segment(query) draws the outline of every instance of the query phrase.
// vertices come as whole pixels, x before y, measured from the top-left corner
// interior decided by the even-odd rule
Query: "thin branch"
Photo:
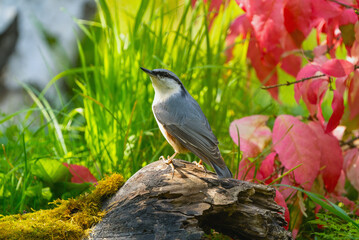
[[[327,76],[328,75],[322,74],[321,75],[317,75],[305,78],[295,81],[291,82],[287,81],[286,83],[273,85],[267,86],[262,86],[261,89],[269,89],[283,86],[287,86],[298,83],[306,81],[312,79],[314,79]],[[359,69],[359,65],[355,65],[354,67],[354,71],[355,70]]]
[[[353,148],[356,147],[354,144],[355,141],[359,139],[359,136],[353,138],[352,139],[345,142],[343,141],[340,142],[340,146],[343,146],[348,145],[348,146]]]
[[[283,86],[287,86],[298,83],[306,81],[312,79],[319,78],[327,76],[328,75],[322,74],[321,75],[317,75],[305,78],[292,82],[287,81],[286,83],[273,85],[267,86],[263,86],[260,88],[265,89],[269,89]]]
[[[351,8],[357,11],[359,10],[359,9],[349,5],[343,3],[336,0],[328,0],[330,1],[338,4],[345,7],[346,8]]]

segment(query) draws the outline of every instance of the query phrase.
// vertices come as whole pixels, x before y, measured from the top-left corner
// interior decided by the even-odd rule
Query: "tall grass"
[[[77,82],[83,99],[84,111],[86,122],[85,138],[91,154],[91,160],[97,166],[101,173],[112,171],[120,172],[128,177],[148,163],[158,159],[161,154],[170,155],[173,151],[165,141],[157,127],[151,109],[151,105],[154,94],[149,78],[138,68],[142,66],[150,69],[159,68],[165,68],[173,71],[181,78],[185,86],[199,103],[210,122],[214,131],[221,139],[228,139],[229,113],[239,107],[232,105],[234,97],[248,95],[243,89],[244,83],[243,75],[245,63],[243,59],[232,65],[225,65],[226,60],[225,51],[225,38],[229,23],[235,15],[231,15],[231,11],[222,12],[209,30],[208,5],[198,3],[193,9],[189,1],[183,5],[179,5],[172,7],[165,1],[141,1],[134,17],[129,16],[124,19],[115,1],[106,1],[102,0],[98,2],[99,14],[99,24],[93,24],[85,31],[91,42],[89,47],[94,50],[89,57],[79,43],[81,62],[84,72],[84,78]],[[242,44],[242,54],[246,53],[246,45]],[[224,146],[223,148],[231,149],[232,146]],[[228,8],[239,7],[232,5]]]
[[[52,199],[63,196],[62,194],[68,192],[63,188],[56,190],[56,185],[60,180],[65,182],[68,177],[60,171],[56,171],[58,167],[62,167],[61,163],[66,162],[70,163],[74,159],[82,158],[82,152],[81,148],[83,141],[80,133],[77,129],[81,124],[74,115],[76,109],[68,111],[67,108],[74,104],[71,100],[59,110],[52,108],[50,103],[45,99],[43,95],[37,92],[29,86],[24,85],[25,89],[34,102],[33,106],[27,109],[7,115],[0,120],[1,127],[0,130],[0,214],[6,214],[15,213],[47,207],[47,203]],[[71,131],[66,127],[69,121],[72,121]]]

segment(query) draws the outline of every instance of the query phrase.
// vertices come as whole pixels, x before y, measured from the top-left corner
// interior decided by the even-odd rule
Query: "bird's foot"
[[[172,172],[172,179],[174,176],[174,172],[175,168],[173,162],[173,157],[175,156],[169,157],[171,156],[167,156],[167,159],[162,156],[161,155],[160,160],[164,161],[164,163],[171,166]]]
[[[200,158],[199,162],[195,161],[192,163],[195,163],[197,167],[202,168],[205,172],[207,175],[207,171],[204,165],[203,164],[202,160]]]
[[[205,169],[204,165],[203,164],[202,160],[198,161],[200,162],[195,161],[191,162],[193,163],[198,167]]]

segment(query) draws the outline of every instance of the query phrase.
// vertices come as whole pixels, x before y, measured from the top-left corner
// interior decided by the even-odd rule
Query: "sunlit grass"
[[[228,127],[234,113],[250,106],[250,92],[245,91],[245,75],[246,71],[244,58],[226,65],[225,47],[225,37],[230,22],[236,15],[228,16],[232,11],[221,12],[210,30],[208,24],[207,6],[198,3],[193,9],[189,2],[175,6],[168,5],[164,2],[157,2],[142,1],[133,18],[120,19],[121,9],[116,10],[117,4],[99,1],[100,24],[93,25],[86,31],[91,42],[85,46],[94,49],[90,56],[86,55],[83,46],[79,44],[81,60],[85,77],[77,82],[84,102],[84,114],[87,123],[85,137],[92,159],[102,172],[117,171],[128,177],[148,163],[158,159],[160,155],[171,155],[173,151],[165,142],[156,124],[151,110],[151,106],[154,93],[149,78],[138,68],[142,66],[150,69],[159,68],[166,68],[176,73],[189,91],[200,104],[211,124],[214,131],[223,144],[221,148],[231,151],[232,147],[228,134]],[[246,54],[246,43],[242,42],[243,47],[239,55]],[[88,66],[94,66],[93,71],[88,71]],[[237,99],[242,99],[238,104],[232,104]],[[231,4],[228,8],[239,7]],[[187,157],[193,158],[193,154]]]
[[[64,106],[62,110],[55,110],[46,99],[29,86],[25,85],[23,86],[35,103],[32,107],[6,116],[1,120],[0,141],[1,146],[0,153],[0,212],[3,214],[23,212],[46,207],[49,200],[59,197],[67,193],[64,188],[56,189],[57,182],[52,181],[55,173],[44,180],[50,169],[43,170],[43,174],[39,174],[41,162],[55,163],[62,167],[61,162],[70,162],[76,159],[83,158],[82,138],[77,128],[81,124],[73,114],[76,109],[72,110],[68,112],[64,110],[72,104],[71,100]],[[68,121],[72,121],[72,131],[68,131],[66,128]],[[57,175],[63,177],[63,181],[67,176],[57,172]],[[82,186],[82,191],[89,187]],[[18,120],[19,114],[23,120]],[[49,164],[51,167],[55,164]]]

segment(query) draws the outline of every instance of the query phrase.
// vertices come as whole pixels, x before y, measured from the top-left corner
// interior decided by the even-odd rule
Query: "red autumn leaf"
[[[282,59],[282,63],[281,68],[289,74],[293,76],[297,76],[297,75],[300,70],[302,60],[301,59],[299,56],[291,55],[288,56]]]
[[[354,119],[359,113],[359,109],[358,105],[359,101],[359,73],[357,69],[354,73],[354,75],[350,82],[348,93],[348,105],[350,113],[350,120]]]
[[[253,40],[252,39],[249,43],[247,57],[251,60],[251,64],[254,68],[256,72],[258,79],[266,86],[273,85],[277,84],[278,80],[278,77],[276,67],[276,63],[271,63],[271,61],[268,61],[268,58],[262,59],[262,54],[257,43]],[[278,88],[272,88],[268,90],[271,95],[274,99],[278,99]]]
[[[238,170],[238,179],[242,180],[246,180],[248,181],[253,179],[254,178],[255,168],[255,164],[250,161],[249,159],[245,158],[240,162]]]
[[[268,179],[268,176],[269,177],[271,176],[275,169],[274,168],[274,161],[277,154],[278,153],[272,152],[263,160],[261,164],[258,172],[256,178],[260,180],[264,180],[267,179],[265,182],[267,184],[271,183],[273,181],[273,177]]]
[[[325,132],[327,133],[333,131],[339,124],[342,117],[344,113],[344,104],[343,95],[346,87],[345,84],[345,78],[337,78],[336,81],[336,88],[337,88],[334,92],[334,98],[333,96],[332,106],[333,112],[328,122]]]
[[[321,155],[320,162],[320,167],[322,174],[325,187],[328,192],[333,192],[338,182],[341,172],[343,165],[343,160],[342,151],[338,139],[330,133],[325,133],[323,127],[318,123],[313,121],[308,123],[308,125],[314,132],[317,138],[318,142],[321,142],[318,146],[320,150]]]
[[[274,168],[274,161],[277,154],[274,152],[270,154],[262,161],[256,174],[254,177],[256,165],[255,162],[251,162],[248,158],[244,158],[239,164],[238,179],[245,180],[251,180],[255,179],[262,180],[266,180],[265,183],[268,184],[272,182],[274,177],[277,177],[274,174],[271,178],[267,178],[269,177],[273,174]]]
[[[284,216],[287,223],[288,224],[284,227],[287,231],[288,230],[288,226],[290,219],[290,215],[289,210],[286,203],[284,198],[282,194],[277,190],[276,189],[276,194],[275,199],[274,199],[277,204],[281,206],[285,209]]]
[[[264,51],[270,51],[280,43],[280,39],[284,31],[284,18],[282,13],[283,9],[283,1],[271,0],[265,1],[254,1],[250,2],[250,8],[246,9],[253,28],[255,36],[259,44],[260,48]]]
[[[311,77],[318,75],[319,70],[320,72],[320,67],[317,65],[312,64],[308,64],[299,71],[297,75],[296,80],[299,80]],[[299,104],[299,101],[303,93],[303,91],[301,91],[301,88],[304,83],[297,83],[294,88],[295,92],[295,99]]]
[[[346,194],[345,185],[346,180],[345,173],[342,168],[340,176],[338,180],[337,186],[335,188],[334,193],[337,195],[341,196],[345,194]]]
[[[91,173],[88,168],[85,167],[80,165],[71,164],[63,163],[63,165],[67,167],[72,175],[73,176],[71,180],[71,182],[76,183],[82,183],[89,182],[96,183],[97,181],[97,180]]]
[[[347,151],[344,156],[344,170],[346,174],[347,178],[355,189],[358,191],[359,191],[359,150],[356,148],[355,148]]]
[[[296,195],[297,190],[293,189],[294,188],[284,186],[280,186],[279,189],[281,193],[285,199],[289,199]],[[292,173],[291,173],[288,175],[284,176],[281,180],[281,184],[285,185],[294,186],[300,186],[292,179],[294,178]]]
[[[284,18],[284,24],[287,30],[292,36],[297,38],[304,39],[310,32],[312,28],[313,23],[311,20],[312,9],[311,8],[311,0],[292,0],[286,2],[283,10]],[[297,46],[300,47],[300,45]]]
[[[293,171],[296,182],[302,185],[305,189],[309,190],[318,174],[320,166],[320,160],[321,156],[317,140],[314,133],[311,128],[294,117],[289,115],[280,115],[275,121],[273,129],[273,148],[278,154],[279,161],[284,165],[287,170],[289,170],[301,164],[303,164]]]
[[[227,57],[227,61],[229,61],[233,56],[232,52],[234,47],[233,45],[235,41],[238,36],[242,36],[242,38],[245,38],[247,34],[251,29],[251,25],[245,13],[234,20],[231,24],[228,31],[229,32],[226,38],[226,44],[227,48],[226,53]]]
[[[353,64],[357,64],[359,61],[359,43],[357,39],[356,41],[354,41],[349,53],[350,53],[351,57],[351,61]],[[356,24],[356,26],[359,26],[359,24]]]
[[[342,12],[341,6],[338,4],[330,1],[322,0],[313,0],[315,1],[311,1],[312,9],[312,19],[315,19],[322,18],[326,20],[333,18],[340,15]]]
[[[327,78],[329,77],[321,77],[319,78],[315,78],[296,84],[294,88],[295,92],[295,100],[299,103],[300,98],[302,98],[308,109],[311,116],[316,116],[323,125],[325,121],[322,113],[321,105],[325,94],[328,88],[329,84]],[[303,79],[321,74],[318,72],[319,66],[314,64],[310,64],[303,67],[300,71],[297,76],[297,80]]]
[[[338,59],[330,59],[330,60],[323,64],[321,68],[321,71],[326,74],[330,76],[337,77],[343,77],[347,76],[352,72],[354,71],[354,65],[350,62],[346,60]]]
[[[243,158],[253,158],[259,155],[261,151],[258,145],[252,142],[245,139],[241,139],[240,142],[240,151],[244,152],[243,153]]]
[[[254,115],[252,116],[246,117],[236,120],[232,122],[229,129],[230,135],[235,143],[238,145],[238,134],[240,137],[240,142],[242,152],[242,141],[247,141],[252,143],[258,146],[258,147],[261,152],[265,147],[271,140],[271,132],[270,128],[266,126],[266,122],[268,121],[269,117],[264,115]]]
[[[344,106],[343,95],[338,92],[339,91],[334,91],[334,95],[332,105],[333,113],[330,118],[327,125],[326,129],[326,133],[330,132],[336,128],[339,124],[344,112]]]
[[[257,68],[256,67],[256,72],[259,79],[264,85],[264,86],[268,86],[275,85],[278,83],[278,76],[277,71],[274,66],[271,70],[269,69],[267,67],[268,72],[267,70],[268,75],[263,75],[266,73],[262,66],[262,70],[260,70]],[[271,88],[267,90],[273,98],[277,100],[278,100],[278,88]]]
[[[248,158],[243,158],[239,165],[238,174],[238,179],[245,180],[254,180],[252,179],[264,180],[266,179],[265,183],[270,184],[273,180],[274,176],[271,178],[267,178],[273,173],[274,169],[274,160],[276,156],[276,152],[272,152],[274,153],[269,154],[262,162],[259,167],[258,171],[254,177],[256,165],[255,162],[251,162]]]
[[[358,21],[358,17],[354,10],[355,9],[351,9],[347,8],[349,9],[343,9],[342,14],[341,14],[337,17],[339,18],[338,21],[339,26],[350,24],[354,24]]]
[[[352,163],[355,158],[359,157],[359,150],[357,148],[354,148],[350,149],[346,151],[345,152],[343,158],[344,156],[343,170],[344,168],[345,174],[346,172],[346,171]]]
[[[304,39],[301,38],[301,36],[296,36],[296,32],[292,33],[292,35],[286,31],[284,31],[281,40],[280,39],[281,44],[280,46],[283,51],[284,54],[280,55],[281,58],[285,58],[285,56],[288,56],[292,51],[297,52],[298,48],[302,47],[301,46],[301,44]],[[281,60],[282,62],[284,61],[282,60]],[[300,67],[302,66],[297,66]],[[293,36],[294,34],[295,36]]]
[[[320,78],[318,79],[311,80],[308,88],[306,93],[306,97],[309,103],[315,105],[321,104],[321,100],[322,100],[326,91],[328,87],[328,84],[327,79]],[[307,103],[305,100],[306,100],[304,95],[303,98],[303,100]]]
[[[314,57],[317,58],[321,56],[323,56],[327,53],[328,47],[325,45],[320,45],[316,47],[315,47],[313,51]]]

